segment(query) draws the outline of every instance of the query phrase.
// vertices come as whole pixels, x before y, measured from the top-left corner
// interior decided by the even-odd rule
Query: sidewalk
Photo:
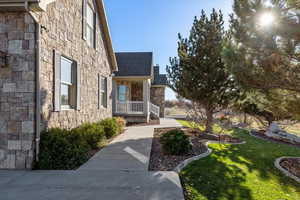
[[[95,155],[92,159],[75,171],[31,171],[33,172],[0,171],[0,200],[14,200],[18,199],[29,200],[75,200],[171,200],[184,200],[181,184],[178,175],[174,172],[149,172],[148,167],[151,150],[152,140],[154,128],[180,126],[175,120],[169,119],[162,119],[160,126],[134,127],[129,127],[125,133],[119,136],[109,145]]]

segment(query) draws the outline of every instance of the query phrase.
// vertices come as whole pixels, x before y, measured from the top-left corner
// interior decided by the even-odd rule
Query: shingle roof
[[[151,52],[123,52],[121,53],[116,53],[116,57],[118,65],[118,72],[115,73],[115,76],[152,76],[153,64],[153,53]]]

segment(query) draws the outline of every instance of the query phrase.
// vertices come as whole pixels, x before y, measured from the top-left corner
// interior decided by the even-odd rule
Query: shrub
[[[119,127],[117,123],[115,118],[108,118],[106,119],[101,121],[99,124],[103,126],[106,137],[109,139],[118,134],[119,132]]]
[[[41,138],[40,148],[39,161],[37,164],[37,168],[41,169],[62,170],[67,170],[76,168],[88,160],[87,152],[89,151],[89,146],[84,138],[80,134],[75,134],[69,130],[61,129],[55,128],[57,129],[51,129],[42,133]]]
[[[41,134],[41,138],[39,160],[36,167],[39,169],[64,170],[74,169],[86,162],[89,158],[88,152],[93,149],[100,147],[106,142],[106,138],[110,138],[122,132],[125,128],[126,122],[123,118],[109,118],[97,123],[87,123],[82,125],[77,128],[70,130],[63,129],[57,128],[46,131]]]
[[[164,152],[168,154],[175,155],[182,155],[188,153],[191,149],[191,145],[187,135],[185,135],[183,131],[178,129],[174,129],[174,130],[169,131],[161,137],[160,141],[161,141],[163,149]]]
[[[124,118],[120,117],[115,117],[114,119],[116,120],[118,127],[118,132],[119,134],[123,132],[126,126],[126,120]]]
[[[85,123],[79,127],[72,130],[73,133],[74,131],[74,134],[78,134],[84,138],[82,139],[85,139],[87,143],[90,147],[92,149],[96,149],[100,147],[106,139],[103,126],[102,126],[98,123]]]

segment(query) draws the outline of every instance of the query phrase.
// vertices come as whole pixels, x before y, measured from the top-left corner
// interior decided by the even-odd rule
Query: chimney
[[[155,66],[154,67],[154,76],[155,78],[159,77],[159,68],[160,68],[158,64]]]

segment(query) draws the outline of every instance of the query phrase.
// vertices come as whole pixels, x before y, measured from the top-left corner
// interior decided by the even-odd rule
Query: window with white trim
[[[126,102],[127,92],[127,87],[124,85],[119,85],[118,88],[118,101],[123,103]]]
[[[100,94],[100,103],[101,107],[107,108],[107,96],[108,98],[107,93],[107,78],[102,76],[100,78],[100,88],[99,86],[100,90],[99,92]]]
[[[87,6],[87,11],[86,9],[87,15],[87,20],[86,27],[87,25],[86,30],[87,42],[90,47],[93,47],[94,46],[95,34],[95,14],[93,10],[89,4]]]
[[[76,83],[74,74],[76,70],[74,70],[75,62],[62,56],[61,57],[61,65],[60,69],[61,74],[60,97],[60,104],[62,109],[74,109],[76,106]]]

